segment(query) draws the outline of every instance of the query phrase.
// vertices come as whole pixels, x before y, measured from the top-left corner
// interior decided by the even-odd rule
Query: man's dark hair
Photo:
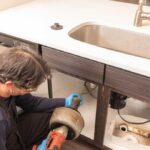
[[[0,53],[0,82],[3,83],[4,83],[9,80],[12,80],[16,86],[26,88],[34,88],[41,84],[50,74],[50,69],[44,60],[37,54],[32,52],[18,47],[19,48],[10,48],[7,50]]]

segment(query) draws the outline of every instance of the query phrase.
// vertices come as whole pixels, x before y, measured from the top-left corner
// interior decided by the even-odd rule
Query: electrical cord
[[[120,109],[118,109],[118,115],[119,115],[121,119],[127,123],[131,124],[135,124],[140,125],[141,124],[145,124],[149,122],[150,122],[150,120],[149,120],[142,122],[134,122],[128,121],[122,117],[120,113]]]

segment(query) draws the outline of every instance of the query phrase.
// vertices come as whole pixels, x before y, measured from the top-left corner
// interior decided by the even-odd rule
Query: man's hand
[[[82,96],[77,93],[73,93],[69,95],[65,100],[65,107],[71,107],[72,102],[74,98],[74,97],[78,97],[80,100],[80,106],[83,102],[83,98],[81,97]]]

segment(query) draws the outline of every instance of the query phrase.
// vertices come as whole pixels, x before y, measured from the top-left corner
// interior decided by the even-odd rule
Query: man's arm
[[[40,111],[49,112],[53,111],[54,108],[59,107],[64,107],[65,105],[65,98],[58,98],[52,99],[41,97],[34,96],[30,94],[25,94],[27,95],[19,96],[14,97],[16,102],[16,105],[21,107],[22,108],[26,111],[31,111],[29,112],[33,111],[40,112]]]
[[[7,150],[6,145],[6,121],[2,120],[0,120],[0,150]]]

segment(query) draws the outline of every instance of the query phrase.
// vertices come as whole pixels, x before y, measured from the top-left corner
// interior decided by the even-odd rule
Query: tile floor
[[[53,70],[52,72],[53,78],[52,77],[53,91],[53,97],[67,97],[70,93],[75,92],[80,93],[83,97],[84,101],[83,105],[80,106],[79,110],[84,118],[85,120],[85,126],[82,132],[82,134],[92,139],[93,139],[94,135],[95,118],[96,106],[96,99],[89,95],[87,91],[84,86],[84,81],[76,78],[74,78],[59,72]],[[140,101],[136,100],[133,100],[133,98],[129,98],[127,101],[127,107],[121,110],[121,114],[128,114],[149,119],[150,119],[150,104],[144,103]],[[108,131],[111,121],[116,118],[117,112],[117,111],[110,108],[109,109],[108,116],[104,142],[105,144],[106,145],[112,148],[114,149],[112,150],[130,150],[128,149],[120,146],[119,143],[117,144],[112,143],[111,140],[110,136],[108,135]],[[36,93],[32,93],[36,95],[44,96],[48,97],[47,84],[46,82],[41,85]],[[95,89],[94,93],[96,96],[97,91]]]

